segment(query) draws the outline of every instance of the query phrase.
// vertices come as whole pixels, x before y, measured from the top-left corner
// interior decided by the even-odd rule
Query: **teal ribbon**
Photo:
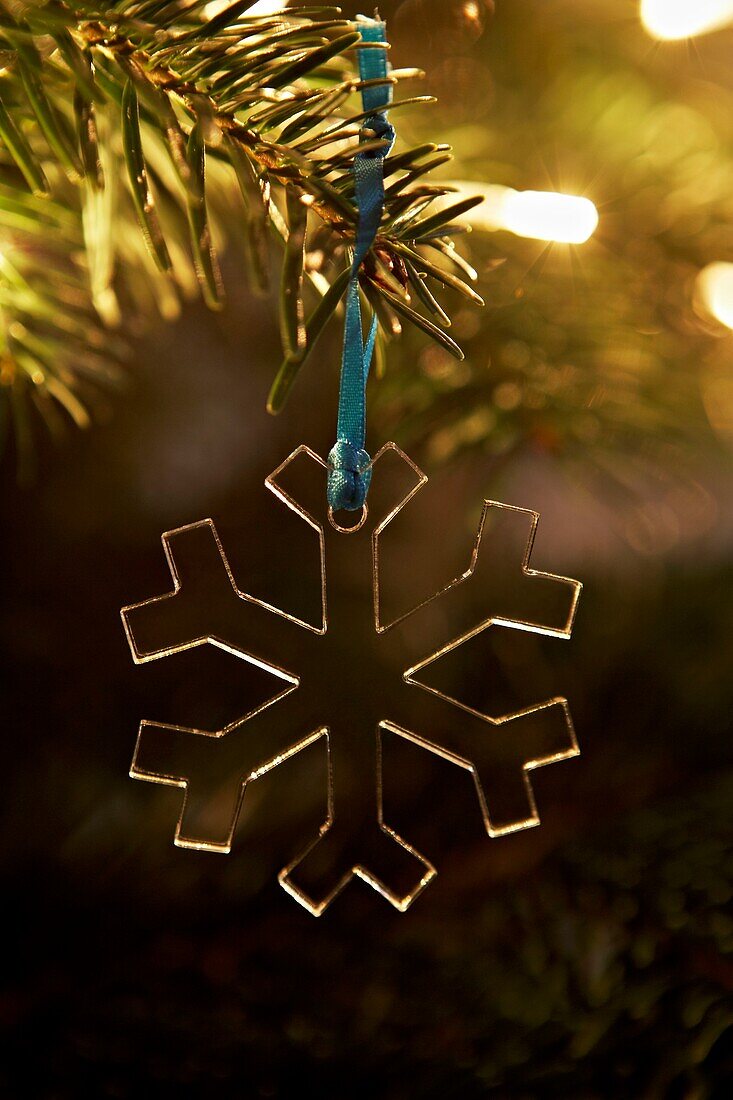
[[[357,154],[354,163],[356,201],[359,217],[350,281],[348,286],[337,427],[337,440],[328,457],[329,470],[327,488],[328,503],[333,510],[357,511],[364,505],[371,480],[371,458],[365,449],[366,425],[366,387],[372,359],[377,330],[377,319],[374,315],[364,342],[358,280],[359,270],[377,235],[384,208],[384,161],[394,145],[395,131],[387,120],[387,109],[392,97],[392,86],[386,83],[362,89],[363,110],[371,112],[364,122],[364,129],[389,143],[381,149]],[[389,69],[386,49],[369,48],[358,50],[361,81],[386,79]],[[364,42],[386,43],[386,23],[377,20],[357,23]]]

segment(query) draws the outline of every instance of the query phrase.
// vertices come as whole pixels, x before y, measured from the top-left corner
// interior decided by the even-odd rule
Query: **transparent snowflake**
[[[122,618],[135,662],[144,663],[203,645],[218,647],[274,676],[272,694],[220,729],[206,730],[142,721],[131,770],[132,777],[185,788],[175,839],[178,846],[229,852],[249,784],[319,739],[328,753],[328,814],[318,836],[279,874],[281,884],[312,913],[319,916],[354,875],[368,883],[404,912],[436,873],[431,863],[387,824],[383,810],[384,749],[389,738],[402,738],[471,772],[486,830],[492,838],[539,823],[530,780],[531,770],[578,754],[567,701],[559,696],[502,713],[479,712],[445,687],[439,671],[459,647],[486,631],[525,631],[569,639],[581,586],[578,582],[530,569],[529,562],[538,516],[532,512],[486,500],[467,569],[438,592],[392,621],[384,621],[380,583],[380,547],[384,530],[428,479],[395,444],[386,444],[375,458],[370,507],[356,527],[344,533],[325,512],[325,462],[307,447],[299,447],[266,481],[267,488],[319,534],[322,619],[313,625],[239,590],[211,519],[163,534],[163,544],[175,587],[169,593],[123,609]],[[295,475],[315,502],[306,510],[285,487]],[[327,573],[351,578],[351,585],[327,602]]]

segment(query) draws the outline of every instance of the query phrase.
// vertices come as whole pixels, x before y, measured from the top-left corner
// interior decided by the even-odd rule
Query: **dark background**
[[[488,841],[467,779],[434,761],[406,788],[399,812],[438,863],[439,877],[403,917],[361,883],[354,883],[317,922],[281,891],[276,873],[323,817],[319,765],[306,753],[258,783],[249,821],[230,857],[178,850],[171,843],[181,793],[127,779],[137,724],[163,690],[184,703],[197,684],[169,669],[156,682],[131,662],[117,610],[169,587],[159,532],[209,515],[215,518],[235,568],[256,594],[306,601],[314,578],[298,546],[278,539],[278,507],[267,499],[262,480],[300,441],[327,452],[335,421],[338,333],[331,333],[282,418],[268,419],[263,405],[279,350],[272,306],[254,303],[228,261],[229,308],[216,319],[192,305],[178,325],[137,340],[130,386],[109,422],[57,449],[38,442],[35,483],[19,487],[11,461],[4,468],[2,561],[3,713],[2,825],[5,945],[0,1010],[6,1044],[0,1078],[9,1097],[255,1096],[397,1097],[726,1097],[733,1086],[733,751],[730,740],[730,468],[723,453],[695,460],[712,517],[661,554],[622,539],[614,493],[580,491],[569,468],[540,446],[522,447],[508,464],[487,451],[465,451],[446,464],[431,460],[430,433],[403,420],[389,395],[411,379],[410,347],[373,414],[370,439],[396,438],[432,475],[394,575],[404,586],[447,576],[464,554],[484,494],[543,512],[535,564],[583,579],[585,589],[572,643],[553,642],[544,661],[570,699],[583,756],[534,775],[542,828]],[[237,691],[222,670],[220,692]]]

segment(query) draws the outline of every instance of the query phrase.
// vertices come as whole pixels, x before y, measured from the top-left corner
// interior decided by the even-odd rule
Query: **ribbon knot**
[[[328,501],[338,501],[338,507],[348,510],[357,510],[364,505],[371,480],[372,473],[369,454],[363,449],[358,449],[347,440],[338,440],[330,451],[328,458]]]
[[[395,132],[394,128],[388,121],[384,114],[376,114],[367,118],[364,123],[363,129],[370,131],[374,134],[374,139],[379,140],[386,140],[392,143],[395,138]],[[359,154],[356,159],[355,168],[357,167],[359,158],[372,160],[377,159],[383,160],[386,154],[385,148],[368,150]]]

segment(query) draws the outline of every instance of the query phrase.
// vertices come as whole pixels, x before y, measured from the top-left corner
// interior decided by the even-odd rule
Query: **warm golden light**
[[[585,243],[594,233],[599,221],[597,210],[592,201],[584,197],[553,192],[519,191],[504,186],[476,184],[467,180],[455,184],[463,195],[483,194],[485,202],[467,214],[465,220],[477,229],[506,230],[519,236],[553,242],[579,244]]]
[[[258,0],[253,5],[246,10],[245,15],[270,15],[278,13],[288,6],[289,0]]]
[[[696,289],[700,303],[708,313],[728,328],[733,329],[733,263],[721,262],[714,262],[705,267],[698,275]]]
[[[654,37],[664,40],[679,40],[716,30],[733,21],[733,0],[641,0],[641,19],[647,29]]]
[[[258,0],[243,12],[244,16],[258,15],[265,16],[278,13],[288,6],[288,0]],[[232,0],[211,0],[204,8],[204,14],[207,19],[213,19],[232,5]]]
[[[215,18],[230,6],[229,0],[209,0],[211,1],[204,6],[203,14],[206,19],[211,19]]]
[[[518,235],[543,240],[579,244],[585,243],[593,234],[598,224],[598,213],[593,203],[587,198],[556,193],[528,191],[522,192],[508,190],[502,205],[502,220],[506,229]]]

